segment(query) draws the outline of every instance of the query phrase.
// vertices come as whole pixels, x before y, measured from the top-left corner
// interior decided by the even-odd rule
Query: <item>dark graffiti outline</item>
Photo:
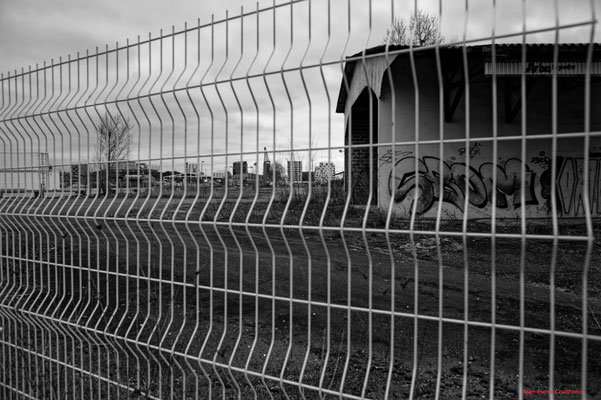
[[[477,155],[480,155],[480,149],[481,145],[479,142],[474,143],[474,144],[469,146],[469,154],[470,158],[472,158]],[[459,156],[465,156],[466,150],[465,146],[461,148],[457,149]]]
[[[556,190],[557,210],[560,215],[569,216],[578,216],[585,215],[584,204],[584,183],[583,179],[584,171],[584,158],[580,157],[572,158],[557,157],[556,163],[557,167]],[[589,158],[589,192],[588,194],[591,212],[598,215],[601,213],[601,159],[597,158]]]
[[[537,164],[538,165],[543,169],[547,169],[551,164],[552,160],[550,157],[546,156],[545,151],[541,151],[538,156],[536,156],[532,157],[530,162],[533,164]]]
[[[442,162],[443,172],[438,171],[441,165],[438,157],[425,156],[417,161],[417,175],[415,171],[415,156],[407,156],[398,161],[389,176],[388,186],[390,195],[396,203],[404,202],[408,197],[409,193],[414,192],[414,197],[411,202],[411,208],[417,199],[416,212],[421,215],[429,210],[437,200],[452,204],[463,211],[467,189],[468,203],[478,208],[485,208],[493,199],[493,190],[496,192],[496,208],[507,209],[510,205],[509,196],[513,196],[513,208],[521,208],[521,195],[522,185],[520,181],[521,175],[522,161],[516,158],[509,158],[503,165],[497,164],[497,175],[496,187],[493,188],[493,163],[484,163],[477,169],[470,165],[469,170],[464,162],[454,163]],[[536,173],[524,164],[526,181],[524,182],[526,205],[539,205],[535,193],[535,181]],[[440,192],[440,178],[443,177],[442,196]],[[396,182],[393,183],[393,175]],[[415,193],[416,188],[420,189]]]
[[[389,164],[393,162],[393,160],[397,160],[405,156],[412,154],[412,152],[410,151],[400,150],[396,150],[394,155],[393,157],[392,149],[388,149],[383,155],[379,157],[380,164],[380,168],[381,167],[386,164]]]

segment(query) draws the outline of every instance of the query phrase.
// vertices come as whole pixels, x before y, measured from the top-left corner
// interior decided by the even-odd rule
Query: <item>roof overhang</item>
[[[464,50],[469,56],[469,61],[474,60],[484,63],[484,75],[509,76],[533,75],[542,76],[553,76],[556,69],[558,77],[582,76],[588,73],[592,75],[601,75],[601,44],[578,43],[578,44],[526,44],[526,48],[521,44],[491,44],[472,46],[442,45],[438,47],[442,60],[456,59],[461,61]],[[415,57],[431,57],[434,61],[436,47],[420,47],[410,48],[406,46],[389,46],[381,45],[355,54],[347,58],[344,68],[344,73],[339,92],[336,109],[336,113],[344,113],[347,108],[347,100],[354,101],[355,99],[349,99],[349,91],[352,87],[352,82],[356,67],[359,63],[367,64],[367,60],[383,57],[396,58],[406,57],[412,52]],[[592,62],[588,63],[590,53]]]

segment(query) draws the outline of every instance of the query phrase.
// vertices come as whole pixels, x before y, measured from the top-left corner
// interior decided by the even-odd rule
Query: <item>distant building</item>
[[[313,183],[315,180],[315,174],[314,172],[304,171],[302,173],[302,181],[304,182],[308,182],[310,179]]]
[[[272,169],[271,164],[268,153],[266,147],[264,147],[264,151],[263,172],[263,179],[264,183],[269,184],[272,180]]]
[[[124,160],[115,160],[117,161],[110,162],[109,165],[110,174],[109,175],[113,180],[115,176],[122,178],[127,175],[137,174],[139,169],[140,174],[144,175],[148,174],[148,167],[146,163],[141,163],[136,161]],[[102,163],[99,167],[103,168]]]
[[[199,170],[199,166],[198,163],[192,163],[186,162],[185,165],[185,174],[188,175],[194,175],[198,174]]]
[[[246,182],[248,183],[252,183],[256,182],[257,178],[260,182],[261,181],[264,179],[264,175],[253,173],[248,173],[246,176]]]
[[[122,171],[125,172],[129,170],[130,171],[137,171],[138,167],[138,163],[135,161],[121,160],[117,160],[109,164],[109,168],[112,170]]]
[[[226,171],[222,171],[224,172],[214,172],[212,176],[213,179],[216,180],[225,180],[229,175],[230,174]]]
[[[73,176],[86,175],[87,173],[88,165],[86,164],[72,164],[71,167],[71,172]]]
[[[328,162],[320,162],[315,169],[315,181],[318,183],[326,183],[334,178],[335,172],[335,167],[334,163]]]
[[[287,166],[287,170],[288,182],[291,183],[301,182],[302,180],[302,161],[288,161]]]
[[[69,178],[68,177],[69,182],[65,181],[62,183],[65,187],[76,184],[83,184],[85,185],[87,177],[88,171],[88,164],[71,164],[71,172]],[[62,179],[66,180],[65,179],[66,174],[64,174]]]
[[[273,173],[271,167],[271,162],[268,160],[263,162],[263,178],[265,182],[271,182],[273,177],[272,176]]]
[[[246,175],[248,172],[248,165],[247,161],[237,161],[233,163],[233,175],[235,176],[242,175]]]

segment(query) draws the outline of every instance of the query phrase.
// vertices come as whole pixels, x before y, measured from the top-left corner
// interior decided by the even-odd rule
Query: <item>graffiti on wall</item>
[[[470,157],[471,158],[472,158],[480,154],[481,143],[477,142],[472,145],[469,146],[469,150],[468,153]],[[462,148],[457,149],[459,156],[465,156],[466,152],[466,148],[462,146]]]
[[[556,195],[558,211],[560,215],[571,216],[585,216],[584,199],[584,158],[570,158],[558,157],[557,162],[558,170],[556,182]],[[589,199],[592,215],[601,215],[601,156],[599,157],[591,157],[589,160]],[[550,177],[545,182],[550,193]]]
[[[494,165],[490,162],[478,163],[453,162],[441,161],[438,157],[424,156],[417,159],[411,154],[401,153],[388,177],[388,192],[394,202],[400,203],[410,199],[411,207],[415,206],[417,214],[423,214],[432,209],[436,202],[441,201],[452,205],[463,211],[467,200],[469,205],[482,209],[489,206],[496,200],[496,209],[506,210],[519,209],[522,205],[522,189],[526,206],[542,206],[550,213],[552,185],[551,159],[542,152],[528,163],[516,158],[511,158]],[[555,192],[558,214],[566,216],[579,216],[584,214],[583,195],[583,158],[556,157],[557,174]],[[601,158],[590,158],[589,187],[591,207],[594,214],[601,214]],[[380,161],[391,163],[392,156]],[[522,178],[522,167],[526,173]],[[496,182],[492,179],[496,171]]]

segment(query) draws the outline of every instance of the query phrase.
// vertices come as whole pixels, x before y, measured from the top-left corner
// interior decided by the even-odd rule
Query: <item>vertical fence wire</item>
[[[542,26],[528,16],[530,2],[521,0],[519,29],[510,32],[502,21],[507,10],[498,1],[485,8],[467,1],[458,9],[440,2],[434,14],[434,41],[418,41],[420,2],[275,0],[268,6],[247,9],[142,37],[0,75],[0,398],[249,398],[260,399],[517,397],[578,395],[594,399],[601,391],[597,373],[601,367],[601,303],[598,238],[601,197],[601,126],[597,114],[601,57],[596,41],[594,4],[575,21],[565,22],[557,0]],[[438,39],[456,15],[464,18],[457,36]],[[565,44],[562,36],[579,29],[591,32],[577,44]],[[400,43],[388,29],[403,20],[405,38]],[[471,32],[476,21],[490,17],[488,31]]]

